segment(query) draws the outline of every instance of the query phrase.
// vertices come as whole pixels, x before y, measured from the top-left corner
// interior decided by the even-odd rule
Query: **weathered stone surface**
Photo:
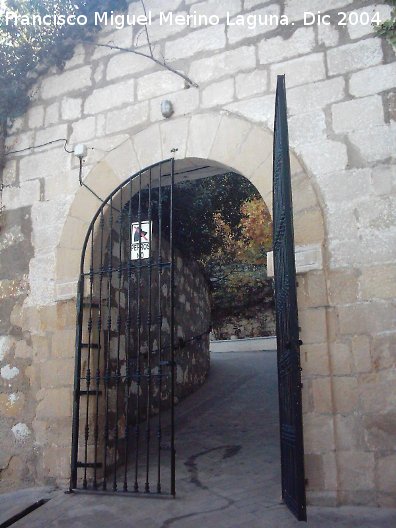
[[[374,469],[375,463],[373,453],[357,451],[342,451],[338,453],[340,486],[342,490],[372,490],[374,487]]]
[[[305,85],[289,89],[287,93],[288,112],[292,115],[298,113],[305,113],[307,109],[306,101],[309,101],[309,110],[311,111],[317,108],[322,108],[329,104],[344,98],[345,92],[345,83],[344,79],[340,77],[336,77],[336,78],[319,82],[307,84]]]
[[[210,107],[222,104],[227,103],[233,100],[234,94],[234,79],[226,79],[226,80],[215,83],[209,86],[203,90],[202,95],[202,107]]]
[[[308,53],[315,47],[315,37],[313,27],[307,28],[300,28],[295,31],[292,36],[286,39],[279,37],[264,40],[259,44],[258,49],[259,62],[262,64],[268,64],[274,62],[278,62],[285,59]]]
[[[102,112],[109,109],[132,103],[134,100],[134,92],[135,82],[134,78],[129,80],[120,82],[119,84],[107,86],[100,89],[96,89],[94,93],[88,97],[84,105],[84,112],[87,114],[94,114]]]
[[[277,75],[285,74],[287,79],[287,86],[290,87],[306,84],[321,80],[326,77],[323,53],[316,53],[294,59],[281,63],[272,65],[270,70],[271,72],[271,86],[273,90],[276,87]]]
[[[264,7],[253,11],[249,14],[258,18],[261,17],[266,23],[262,25],[258,24],[254,25],[254,27],[247,28],[246,25],[237,25],[235,19],[231,19],[228,29],[228,40],[230,44],[234,44],[248,38],[254,37],[276,29],[278,19],[280,15],[280,5],[274,3]]]
[[[235,77],[236,91],[236,96],[240,99],[254,95],[261,95],[267,91],[268,81],[268,75],[267,71],[258,69],[248,73],[241,73]]]
[[[336,48],[332,49],[327,52],[327,58],[329,71],[330,75],[342,74],[348,72],[370,67],[379,64],[382,60],[383,56],[380,39],[367,39],[353,44],[349,44]]]
[[[217,25],[195,30],[190,32],[185,36],[178,39],[166,42],[165,49],[165,55],[169,61],[175,60],[191,56],[203,51],[213,51],[221,49],[225,46],[226,38],[225,31],[225,27],[222,23]]]
[[[38,128],[44,125],[44,107],[41,105],[36,105],[29,109],[28,114],[28,122],[29,128]]]
[[[352,74],[349,83],[349,88],[350,92],[353,96],[360,97],[381,92],[385,90],[393,89],[394,85],[394,79],[396,75],[396,63],[394,62],[387,64],[383,64],[360,71]]]
[[[91,66],[85,66],[77,69],[66,71],[58,75],[49,76],[42,82],[41,91],[43,99],[48,99],[62,95],[69,92],[75,92],[91,86]]]
[[[147,101],[142,103],[139,103],[120,110],[115,110],[107,114],[106,121],[106,132],[109,134],[132,128],[132,127],[140,125],[148,119],[149,113],[149,106]]]
[[[354,9],[353,11],[356,15],[358,23],[355,22],[355,14],[348,22],[347,29],[351,39],[357,39],[374,33],[374,23],[359,23],[359,21],[366,21],[367,15],[368,15],[370,21],[377,14],[381,23],[390,18],[391,12],[391,7],[388,5],[375,4],[370,6],[366,6],[360,9]]]
[[[340,133],[348,131],[362,129],[367,130],[367,128],[378,126],[384,124],[384,113],[382,100],[380,96],[372,96],[335,104],[332,107],[332,121],[333,129],[336,133]]]
[[[350,134],[350,139],[352,143],[360,152],[362,158],[368,162],[373,162],[386,159],[390,157],[394,154],[394,147],[396,139],[396,125],[385,125],[365,130],[357,131]]]
[[[194,61],[191,65],[189,75],[196,82],[206,82],[220,78],[227,75],[232,75],[238,72],[253,69],[256,64],[255,50],[253,46],[240,47],[234,50],[214,55],[212,57]]]
[[[161,71],[139,77],[137,85],[137,95],[139,100],[144,100],[180,90],[182,89],[184,84],[181,78],[168,71]]]
[[[148,58],[130,53],[121,53],[111,58],[109,61],[106,72],[106,77],[108,81],[115,79],[129,76],[133,76],[153,67],[153,62]]]
[[[315,12],[319,11],[323,13],[331,9],[335,9],[340,7],[344,7],[352,3],[354,0],[335,0],[330,3],[332,4],[323,5],[323,2],[320,0],[287,0],[285,6],[285,14],[292,20],[301,20],[303,17],[305,12],[312,11],[310,12]]]
[[[61,102],[61,113],[62,119],[67,120],[74,120],[79,118],[81,114],[82,110],[82,98],[76,98],[64,97]]]

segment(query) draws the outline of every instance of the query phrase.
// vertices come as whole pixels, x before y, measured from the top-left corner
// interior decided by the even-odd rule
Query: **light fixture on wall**
[[[163,117],[168,118],[169,118],[173,115],[174,111],[173,105],[171,101],[169,100],[164,100],[162,101],[161,102],[161,112]]]

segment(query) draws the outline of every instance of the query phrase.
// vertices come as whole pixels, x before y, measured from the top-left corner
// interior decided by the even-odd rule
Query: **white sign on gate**
[[[150,254],[150,249],[152,229],[152,222],[146,221],[142,221],[139,225],[139,222],[132,223],[131,230],[132,241],[131,246],[131,260],[145,259],[149,258]]]

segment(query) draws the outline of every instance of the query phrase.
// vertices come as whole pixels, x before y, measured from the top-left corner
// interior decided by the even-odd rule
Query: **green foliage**
[[[396,0],[388,0],[387,3],[393,6],[391,14],[391,19],[387,20],[375,28],[376,32],[378,35],[388,39],[390,43],[394,46],[396,46]]]
[[[66,60],[71,58],[75,44],[81,39],[88,40],[101,28],[94,26],[94,11],[120,10],[126,7],[126,0],[101,0],[97,1],[87,0],[6,0],[0,3],[0,36],[0,121],[4,123],[24,113],[29,103],[29,91],[38,76],[51,66],[62,68]],[[47,15],[85,15],[88,20],[88,24],[84,26],[74,25],[24,25],[6,24],[5,13],[8,11],[20,16]]]

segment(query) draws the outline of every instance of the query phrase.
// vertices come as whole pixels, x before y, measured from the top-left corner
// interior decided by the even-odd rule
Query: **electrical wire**
[[[27,147],[23,149],[5,152],[5,155],[8,155],[23,152],[34,149],[42,147],[58,142],[63,141],[64,143],[64,150],[68,153],[72,153],[75,151],[71,151],[66,148],[66,146],[68,143],[68,139],[64,138],[61,138],[54,140],[38,145]]]

